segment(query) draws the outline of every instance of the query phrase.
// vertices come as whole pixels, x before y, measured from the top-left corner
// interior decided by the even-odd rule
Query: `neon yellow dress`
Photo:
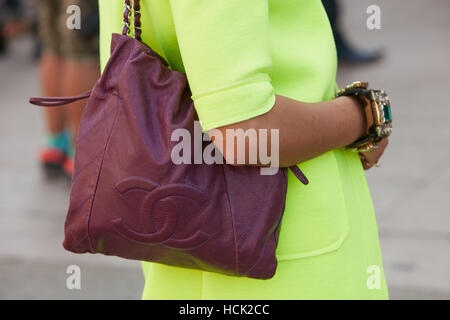
[[[336,52],[330,25],[320,0],[142,0],[143,40],[168,61],[172,69],[185,73],[188,78],[197,112],[205,130],[245,120],[267,112],[273,107],[276,94],[306,102],[317,102],[332,99],[336,91]],[[367,183],[358,155],[345,150],[334,150],[300,165],[311,183],[304,187],[290,172],[285,214],[282,222],[277,253],[279,264],[275,277],[269,280],[257,280],[223,275],[150,263],[142,263],[146,280],[143,299],[388,299],[388,293],[384,275],[375,216]],[[111,32],[121,33],[123,8],[123,0],[100,0],[102,66],[108,60]]]

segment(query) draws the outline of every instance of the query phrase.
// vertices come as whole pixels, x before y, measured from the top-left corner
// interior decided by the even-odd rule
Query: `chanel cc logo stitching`
[[[179,215],[183,213],[179,209],[176,203],[178,198],[188,198],[197,205],[199,210],[207,203],[209,199],[205,193],[195,187],[178,183],[170,184],[162,186],[147,179],[139,177],[130,177],[122,180],[116,184],[116,190],[123,195],[132,190],[145,190],[148,194],[144,199],[140,211],[140,216],[141,224],[148,226],[152,226],[152,219],[158,209],[157,205],[164,199],[164,221],[162,227],[158,230],[152,233],[143,233],[135,230],[127,224],[122,218],[114,219],[111,221],[115,228],[116,232],[125,238],[131,241],[146,245],[163,245],[174,249],[187,250],[193,249],[202,245],[209,239],[210,235],[200,229],[188,237],[181,239],[174,238],[178,226]]]

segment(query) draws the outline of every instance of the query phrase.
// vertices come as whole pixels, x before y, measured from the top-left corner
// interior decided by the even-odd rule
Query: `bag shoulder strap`
[[[131,31],[130,24],[130,18],[133,13],[133,28],[134,38],[139,41],[142,41],[141,36],[142,35],[141,26],[140,0],[124,0],[124,5],[123,26],[122,35],[129,35]]]

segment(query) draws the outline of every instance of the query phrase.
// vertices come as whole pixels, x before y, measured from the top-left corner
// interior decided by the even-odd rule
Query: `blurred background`
[[[393,106],[394,132],[381,166],[367,173],[377,215],[385,269],[391,299],[450,299],[450,110],[448,97],[450,90],[450,0],[425,1],[421,0],[341,0],[338,24],[342,43],[338,77],[339,86],[343,86],[355,80],[368,80],[374,88],[384,88],[390,95]],[[14,9],[16,0],[0,0],[0,29],[0,154],[0,299],[139,299],[143,285],[143,278],[139,263],[109,257],[69,254],[62,249],[63,227],[67,207],[70,183],[65,176],[50,176],[43,171],[37,157],[38,150],[45,139],[45,123],[42,111],[26,103],[29,97],[42,95],[38,59],[43,47],[36,39],[38,0],[22,1],[25,7]],[[66,289],[67,269],[71,264],[80,266],[82,273],[81,291]],[[381,7],[381,29],[369,30],[365,24],[369,16],[366,11],[371,4]]]

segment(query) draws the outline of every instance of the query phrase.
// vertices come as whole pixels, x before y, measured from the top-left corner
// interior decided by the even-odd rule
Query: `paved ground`
[[[393,298],[450,298],[450,148],[450,129],[448,123],[450,112],[447,96],[450,90],[450,38],[448,34],[450,27],[450,1],[440,0],[431,2],[414,0],[380,1],[358,1],[357,9],[349,9],[356,1],[346,0],[346,26],[356,44],[373,43],[382,45],[387,50],[387,57],[379,64],[367,67],[351,68],[343,66],[339,77],[341,86],[353,79],[370,79],[375,87],[383,87],[389,92],[394,105],[395,133],[392,137],[389,150],[383,160],[382,168],[372,171],[368,175],[377,214],[387,278]],[[365,22],[363,13],[369,4],[378,3],[382,10],[382,30],[370,31],[364,28]]]
[[[371,48],[380,45],[386,49],[387,56],[382,62],[368,66],[340,66],[339,83],[343,85],[355,79],[370,80],[375,87],[382,87],[390,92],[394,107],[395,132],[381,168],[371,171],[368,175],[377,213],[386,272],[392,298],[419,299],[450,299],[450,291],[450,129],[448,125],[450,114],[447,97],[450,90],[450,38],[448,34],[450,27],[450,2],[446,0],[435,0],[431,3],[418,0],[395,0],[357,1],[345,0],[345,28],[349,30],[353,43]],[[77,256],[66,253],[60,245],[63,236],[62,229],[67,202],[68,183],[61,179],[50,181],[44,177],[35,162],[35,151],[42,138],[42,123],[39,110],[25,103],[28,96],[38,94],[36,65],[31,62],[27,53],[31,43],[24,39],[13,43],[11,55],[0,60],[0,151],[0,299],[23,298],[55,298],[62,299],[97,298],[118,299],[139,298],[143,282],[138,263],[103,257]],[[66,267],[72,264],[78,264],[82,270],[82,291],[70,291],[66,289]],[[379,4],[382,10],[382,29],[373,31],[366,30],[366,8],[371,4]]]

